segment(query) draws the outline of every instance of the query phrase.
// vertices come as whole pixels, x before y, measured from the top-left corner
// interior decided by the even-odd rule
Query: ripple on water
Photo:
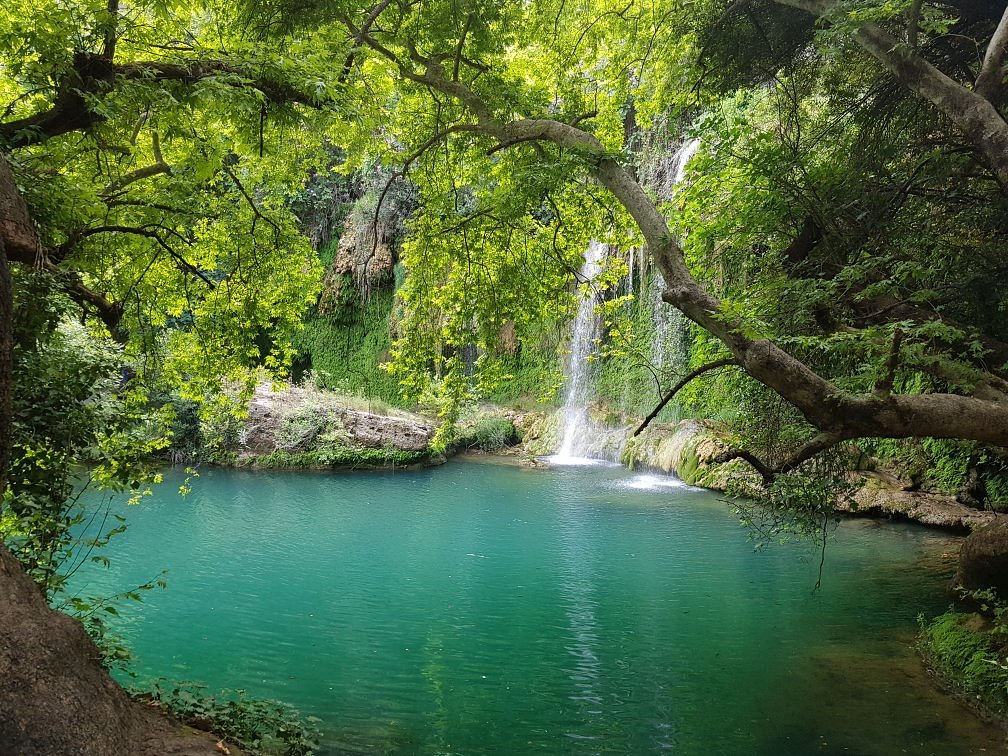
[[[307,715],[322,717],[328,752],[411,754],[460,753],[742,753],[764,756],[818,752],[965,754],[1004,748],[957,707],[933,693],[912,648],[916,612],[943,610],[943,543],[916,529],[846,522],[829,546],[822,590],[810,595],[819,567],[797,543],[755,554],[731,512],[711,493],[691,489],[669,475],[631,473],[592,459],[589,467],[569,467],[532,475],[517,467],[459,463],[433,471],[345,476],[208,471],[186,500],[160,499],[129,511],[130,529],[116,541],[112,570],[82,568],[74,580],[90,583],[85,595],[108,595],[169,568],[169,590],[147,596],[142,613],[125,606],[113,625],[133,645],[141,678],[165,675],[288,702]]]

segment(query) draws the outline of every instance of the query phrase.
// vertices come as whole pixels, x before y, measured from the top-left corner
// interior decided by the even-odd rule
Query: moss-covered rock
[[[998,517],[983,527],[976,530],[965,539],[961,548],[958,568],[955,579],[957,584],[969,590],[993,588],[1002,599],[1008,600],[1008,517]]]
[[[847,513],[867,516],[894,517],[918,522],[925,525],[963,531],[974,530],[992,521],[995,516],[992,512],[978,511],[959,502],[954,496],[928,492],[907,490],[897,479],[883,472],[875,471],[860,471],[855,473],[861,481],[851,500],[838,502],[838,509]]]
[[[444,461],[443,455],[430,448],[434,432],[433,424],[419,416],[382,406],[380,402],[368,402],[309,387],[287,387],[278,391],[264,385],[258,387],[248,406],[247,415],[222,445],[213,451],[212,462],[227,465],[275,468],[346,469],[363,468],[391,468],[438,464]]]
[[[925,659],[944,683],[962,696],[965,701],[985,715],[1000,719],[1004,724],[1008,715],[1008,639],[1003,622],[979,614],[950,611],[923,625],[919,639],[920,649]]]
[[[658,470],[675,475],[688,484],[721,491],[744,492],[759,484],[759,476],[738,459],[722,464],[715,460],[729,448],[726,433],[712,424],[698,420],[685,420],[675,424],[653,424],[638,436],[629,437],[623,449],[621,461],[632,469],[642,467]]]

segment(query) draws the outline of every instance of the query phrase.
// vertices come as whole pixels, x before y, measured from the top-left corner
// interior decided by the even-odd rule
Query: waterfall
[[[652,345],[652,360],[663,379],[684,374],[688,366],[690,344],[686,328],[687,321],[680,311],[664,303],[662,299],[663,282],[659,273],[655,270],[648,297],[655,329]],[[671,161],[669,173],[672,178],[671,184],[667,186],[668,199],[673,200],[678,185],[682,182],[688,162],[696,152],[700,143],[699,138],[682,143]]]
[[[651,348],[651,359],[660,376],[665,380],[672,376],[686,374],[688,365],[690,346],[687,328],[688,321],[679,310],[667,304],[662,300],[663,283],[657,271],[648,292],[648,300],[654,325],[654,332]]]
[[[588,406],[592,393],[592,371],[589,359],[593,352],[599,324],[595,314],[596,297],[590,293],[580,303],[572,327],[567,385],[562,414],[562,439],[559,449],[549,460],[556,464],[574,464],[587,461],[584,456],[589,445],[593,429],[589,417]],[[599,271],[607,251],[607,245],[594,240],[589,245],[581,273],[583,280],[592,281]]]
[[[593,425],[589,415],[589,405],[594,389],[593,367],[589,361],[594,351],[599,325],[595,313],[596,298],[590,294],[581,299],[572,327],[566,389],[561,416],[561,443],[555,454],[547,458],[552,464],[597,464],[603,456],[616,460],[626,438],[627,428],[600,428]],[[631,248],[628,254],[628,271],[623,290],[626,295],[634,296],[639,291],[642,300],[646,290],[655,329],[652,344],[652,360],[664,382],[687,371],[689,357],[689,344],[685,318],[679,311],[665,304],[661,298],[663,284],[656,270],[647,286],[645,277],[649,266],[642,249]],[[672,199],[677,185],[683,180],[687,164],[699,146],[699,139],[683,143],[671,160],[665,163],[667,199]],[[582,280],[592,281],[600,270],[607,251],[607,245],[593,240],[589,245],[581,272]],[[623,391],[628,396],[632,388],[628,385]],[[635,289],[635,273],[641,280]]]
[[[670,196],[674,194],[676,188],[681,182],[684,176],[686,167],[689,161],[696,152],[700,144],[699,137],[695,139],[685,142],[676,153],[673,163],[674,168],[673,179],[671,187]]]

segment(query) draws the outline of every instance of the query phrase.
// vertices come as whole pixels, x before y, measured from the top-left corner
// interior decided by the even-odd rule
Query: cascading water
[[[686,328],[686,319],[680,311],[665,304],[662,298],[662,282],[656,271],[649,293],[649,301],[656,333],[652,342],[652,361],[662,376],[679,375],[685,373],[689,358],[689,346]],[[683,180],[688,162],[696,152],[700,143],[699,139],[694,139],[684,143],[675,154],[671,162],[669,173],[673,179],[667,189],[669,196],[664,199],[673,200],[677,189]]]
[[[561,443],[556,453],[547,459],[554,464],[597,464],[600,452],[611,458],[616,458],[625,438],[626,429],[598,428],[591,423],[588,407],[594,390],[593,372],[589,359],[593,353],[599,326],[595,313],[596,297],[589,295],[582,300],[572,326],[566,393],[561,414]],[[648,287],[648,298],[655,325],[655,335],[652,344],[652,360],[664,377],[684,372],[688,363],[689,353],[685,319],[679,311],[666,305],[661,299],[662,283],[656,271]],[[667,165],[667,174],[671,180],[667,185],[668,200],[672,198],[685,173],[686,165],[699,146],[699,140],[692,140],[683,144]],[[592,240],[587,251],[581,273],[583,279],[592,281],[598,273],[607,252],[607,245]],[[641,279],[641,286],[637,291],[643,292],[647,266],[642,250],[632,249],[629,254],[625,294],[635,295],[634,276],[636,271]]]
[[[682,182],[687,164],[696,152],[700,144],[700,140],[697,138],[692,140],[685,142],[677,152],[674,159],[674,176],[671,189],[673,194],[680,183]]]
[[[588,462],[586,451],[589,446],[593,429],[589,418],[588,405],[592,391],[592,373],[589,358],[594,350],[594,344],[598,329],[598,320],[595,314],[596,298],[590,294],[582,299],[572,326],[567,386],[562,414],[562,439],[559,449],[549,460],[555,464],[574,464]],[[607,245],[594,240],[589,245],[581,273],[583,280],[592,281],[599,271],[607,251]]]

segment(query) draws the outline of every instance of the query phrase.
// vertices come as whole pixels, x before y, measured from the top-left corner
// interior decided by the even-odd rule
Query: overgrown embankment
[[[195,451],[197,458],[214,464],[268,468],[355,469],[393,468],[437,464],[444,461],[443,454],[431,446],[435,428],[426,418],[387,406],[382,402],[344,396],[309,386],[275,389],[260,384],[249,403],[245,417],[228,416],[214,427],[201,426],[202,443]]]

